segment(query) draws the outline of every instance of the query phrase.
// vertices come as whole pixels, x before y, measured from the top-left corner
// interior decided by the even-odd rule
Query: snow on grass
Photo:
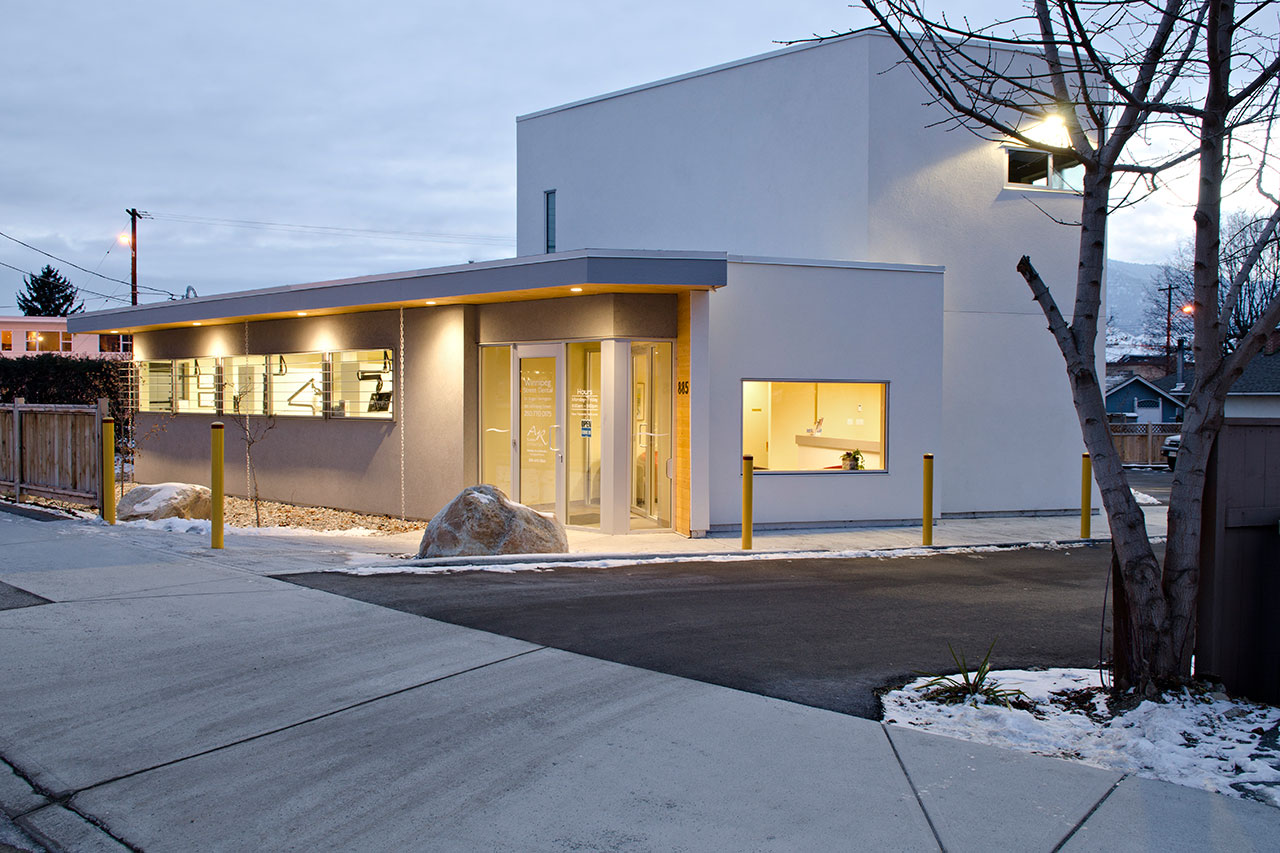
[[[1130,489],[1136,501],[1140,505],[1160,505],[1161,503],[1158,499],[1145,493],[1138,491],[1135,489]]]
[[[616,555],[595,559],[572,554],[528,555],[527,559],[504,561],[500,558],[477,558],[474,563],[459,558],[446,562],[436,559],[369,562],[366,556],[354,557],[348,566],[329,568],[324,570],[364,576],[387,574],[445,574],[475,571],[506,573],[525,571],[553,571],[557,565],[576,568],[606,568],[680,562],[730,562],[772,560],[922,557],[939,554],[974,554],[1023,549],[1064,550],[1079,545],[1052,541],[1017,545],[997,545],[942,547],[915,547],[877,550],[867,549],[835,551],[768,551],[717,553],[687,553],[660,555]]]
[[[1162,702],[1145,701],[1125,713],[1111,714],[1097,671],[1077,669],[1049,669],[1041,671],[1007,670],[989,674],[1002,688],[1023,690],[1034,710],[988,703],[947,705],[924,699],[926,677],[883,695],[884,722],[923,729],[934,733],[1032,753],[1082,761],[1087,764],[1280,806],[1280,708],[1230,700],[1220,693],[1167,693]]]
[[[306,536],[347,536],[370,537],[383,535],[381,531],[361,527],[320,531],[308,528],[279,526],[269,527],[240,527],[225,525],[224,530],[225,535],[283,535]],[[174,517],[158,520],[150,520],[118,521],[116,527],[122,529],[140,529],[162,531],[176,533],[196,533],[208,536],[211,531],[211,521],[206,519],[187,519]],[[106,524],[95,516],[94,520],[101,524]]]

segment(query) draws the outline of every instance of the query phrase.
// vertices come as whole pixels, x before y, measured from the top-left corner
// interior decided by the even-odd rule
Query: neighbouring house
[[[1136,375],[1148,381],[1154,381],[1167,375],[1173,362],[1173,356],[1162,354],[1144,354],[1126,353],[1114,361],[1106,362],[1106,377]]]
[[[1224,416],[1231,418],[1280,418],[1280,331],[1273,333],[1266,349],[1251,360],[1226,397]],[[1181,376],[1168,376],[1154,383],[1174,398],[1184,402],[1195,379],[1194,365],[1188,365]]]
[[[103,333],[68,332],[67,317],[19,316],[0,316],[0,357],[18,357],[43,353],[59,353],[77,356],[98,356],[102,354],[130,353],[132,349],[131,337],[117,330]]]
[[[253,450],[264,497],[428,518],[466,485],[485,481],[573,525],[614,533],[664,528],[695,536],[739,524],[742,456],[755,457],[755,522],[778,527],[920,520],[922,455],[937,454],[937,506],[943,516],[1074,511],[1079,505],[1080,436],[1060,355],[1014,264],[1029,253],[1047,282],[1074,292],[1078,230],[1064,224],[1079,214],[1078,165],[1026,147],[943,128],[944,115],[903,65],[889,38],[866,32],[826,43],[802,45],[524,116],[518,120],[518,258],[233,293],[104,311],[72,318],[72,331],[133,333],[141,420],[167,422],[137,464],[140,480],[205,480],[211,421],[275,416],[277,428]],[[242,469],[232,444],[227,471]]]
[[[1107,376],[1106,409],[1113,423],[1172,423],[1182,420],[1183,402],[1141,376],[1137,375]]]

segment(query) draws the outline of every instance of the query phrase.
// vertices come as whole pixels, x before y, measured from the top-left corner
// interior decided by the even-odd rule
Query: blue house
[[[1108,388],[1106,392],[1106,409],[1113,422],[1146,423],[1172,423],[1181,420],[1183,407],[1179,400],[1142,377],[1136,375],[1108,377]]]

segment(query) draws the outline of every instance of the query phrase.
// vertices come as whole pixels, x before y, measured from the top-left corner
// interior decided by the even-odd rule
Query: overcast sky
[[[0,231],[90,270],[128,281],[129,251],[114,240],[127,227],[129,206],[156,214],[139,226],[139,280],[143,286],[181,294],[189,284],[202,294],[511,256],[515,247],[515,115],[774,49],[774,41],[867,24],[866,15],[832,0],[642,0],[622,2],[478,0],[447,2],[292,0],[71,2],[6,3],[4,47],[0,61]],[[1191,225],[1188,210],[1150,204],[1117,219],[1111,237],[1111,256],[1139,262],[1160,261]],[[0,262],[30,271],[50,262],[83,289],[128,298],[128,286],[93,277],[0,237]],[[298,233],[188,221],[192,218],[299,224],[435,235],[438,241]],[[978,19],[1018,8],[1015,2],[941,2]],[[0,265],[0,313],[12,313],[21,274]],[[88,296],[89,310],[121,303]],[[169,297],[144,290],[144,301]]]

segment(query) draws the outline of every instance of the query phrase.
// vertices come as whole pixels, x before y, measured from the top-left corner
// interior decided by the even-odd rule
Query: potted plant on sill
[[[841,466],[842,470],[864,470],[864,458],[859,449],[854,450],[844,452],[841,457]]]

